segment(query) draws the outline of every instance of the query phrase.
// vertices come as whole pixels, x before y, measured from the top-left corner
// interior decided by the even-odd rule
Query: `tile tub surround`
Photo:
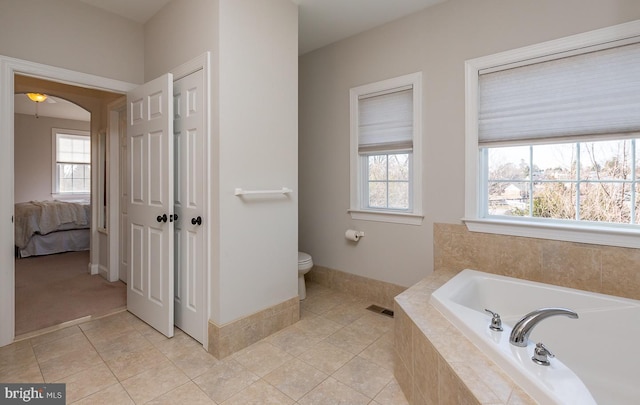
[[[401,286],[386,282],[372,279],[321,266],[315,265],[311,271],[305,275],[306,282],[313,282],[328,288],[365,299],[369,300],[386,308],[392,309],[394,304],[394,297],[407,289]]]
[[[485,272],[611,295],[640,300],[640,249],[606,246],[482,233],[468,231],[465,225],[435,223],[434,228],[434,269],[459,271],[468,268]]]
[[[297,322],[300,317],[300,308],[299,299],[297,296],[288,300],[256,313],[226,324],[222,326],[216,325],[213,321],[209,320],[208,325],[208,352],[217,358],[222,359],[251,345]]]
[[[489,404],[494,405],[537,404],[490,359],[486,356],[429,303],[431,293],[454,276],[458,272],[446,271],[437,271],[410,288],[395,298],[394,341],[395,356],[394,363],[394,374],[410,405],[437,404]]]

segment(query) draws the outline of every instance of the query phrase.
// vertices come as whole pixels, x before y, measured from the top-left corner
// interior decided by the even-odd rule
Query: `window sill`
[[[588,224],[580,224],[572,225],[553,223],[541,223],[520,221],[505,219],[494,219],[462,218],[469,231],[535,238],[601,245],[634,248],[640,248],[640,229],[636,228],[609,226],[601,226],[595,227]]]
[[[394,223],[413,225],[421,225],[424,218],[424,216],[419,214],[399,212],[377,211],[348,209],[348,211],[354,220],[361,220],[381,222]]]

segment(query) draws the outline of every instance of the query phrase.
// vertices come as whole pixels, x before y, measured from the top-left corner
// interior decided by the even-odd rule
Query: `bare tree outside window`
[[[402,209],[409,209],[409,153],[396,153],[394,154],[377,154],[368,156],[368,184],[369,208]]]
[[[493,215],[516,216],[629,224],[639,222],[638,204],[640,200],[638,196],[640,171],[635,139],[605,141],[487,148],[488,164],[488,214]]]

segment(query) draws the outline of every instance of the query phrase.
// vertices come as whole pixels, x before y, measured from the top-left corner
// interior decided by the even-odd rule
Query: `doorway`
[[[106,124],[100,114],[105,105],[115,99],[122,98],[121,94],[85,88],[16,74],[14,78],[14,218],[16,255],[15,264],[15,332],[17,336],[50,330],[58,325],[102,315],[126,307],[124,283],[111,283],[96,274],[105,274],[105,253],[98,250],[108,235],[104,212],[106,206],[105,153],[103,130],[96,135],[92,128],[104,128]],[[25,93],[39,94],[43,101],[34,102]]]
[[[0,56],[0,138],[5,146],[0,149],[0,187],[3,191],[0,195],[0,246],[4,246],[0,251],[0,326],[0,347],[13,342],[15,337],[15,281],[14,218],[14,156],[13,152],[14,144],[14,95],[15,91],[14,78],[16,74],[30,77],[43,78],[55,83],[63,83],[94,90],[100,90],[123,94],[136,86],[131,84],[119,81],[17,59]],[[98,273],[98,263],[95,253],[96,249],[92,245],[90,263],[92,274]],[[99,128],[95,125],[91,131],[97,133]],[[97,232],[96,227],[92,225],[92,233]],[[92,244],[96,240],[92,238]]]
[[[0,246],[14,246],[13,223],[14,197],[13,182],[14,160],[13,152],[14,140],[13,98],[15,74],[33,77],[45,78],[55,83],[63,83],[87,89],[106,91],[122,95],[136,88],[133,84],[17,59],[0,56],[0,136],[5,142],[7,147],[0,149],[0,189],[8,191],[0,195]],[[15,266],[13,249],[1,248],[0,253],[0,330],[0,347],[14,342],[15,314],[14,310],[15,298]],[[185,77],[194,72],[202,70],[203,74],[203,88],[204,92],[202,110],[205,114],[203,132],[208,137],[210,133],[210,114],[209,110],[210,90],[210,54],[206,53],[172,70],[176,79]],[[101,269],[99,259],[95,252],[102,251],[104,246],[97,246],[97,234],[96,216],[92,216],[92,233],[90,267],[92,275],[104,270],[106,278],[118,280],[119,254],[118,245],[111,240],[107,245],[111,248],[109,254],[110,259],[106,269]],[[198,310],[197,318],[204,332],[201,342],[205,348],[208,347],[207,325],[208,313],[209,270],[212,257],[203,248],[200,264],[202,278],[197,290],[203,304]],[[107,106],[102,111],[111,119],[117,120],[122,113],[121,106]],[[118,178],[110,175],[111,197],[118,199]],[[118,229],[120,217],[117,212],[110,215],[107,222],[112,229]],[[213,210],[209,201],[203,204],[202,218],[209,219]],[[211,227],[203,226],[203,246],[207,246],[211,236]],[[211,181],[208,169],[201,180],[205,185],[204,195],[208,195],[208,185]],[[210,144],[206,141],[203,148],[205,160],[210,161]],[[118,156],[118,142],[114,142],[110,148],[112,156]],[[102,129],[92,122],[91,133],[97,133]],[[117,173],[116,169],[109,173]]]

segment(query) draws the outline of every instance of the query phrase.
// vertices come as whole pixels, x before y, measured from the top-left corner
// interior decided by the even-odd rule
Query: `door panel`
[[[127,123],[127,115],[125,110],[125,114],[120,114],[119,125],[121,137],[120,138],[120,151],[119,160],[120,164],[119,181],[120,198],[119,202],[120,212],[119,237],[119,278],[128,285],[129,281],[129,258],[130,254],[129,237],[128,205],[129,189],[129,160],[127,154],[127,137],[126,133]]]
[[[174,310],[174,290],[173,223],[173,143],[171,138],[173,109],[172,96],[172,74],[167,74],[136,89],[127,95],[128,124],[127,129],[127,160],[129,164],[129,196],[127,204],[129,235],[129,282],[127,290],[127,306],[130,311],[159,331],[169,337],[173,336]]]
[[[174,199],[175,209],[178,219],[175,223],[175,241],[176,245],[175,268],[175,325],[200,342],[204,341],[206,318],[204,291],[205,236],[206,220],[203,216],[204,210],[204,190],[206,178],[205,151],[205,139],[206,133],[205,122],[203,72],[199,70],[174,82],[174,138],[175,158]]]

